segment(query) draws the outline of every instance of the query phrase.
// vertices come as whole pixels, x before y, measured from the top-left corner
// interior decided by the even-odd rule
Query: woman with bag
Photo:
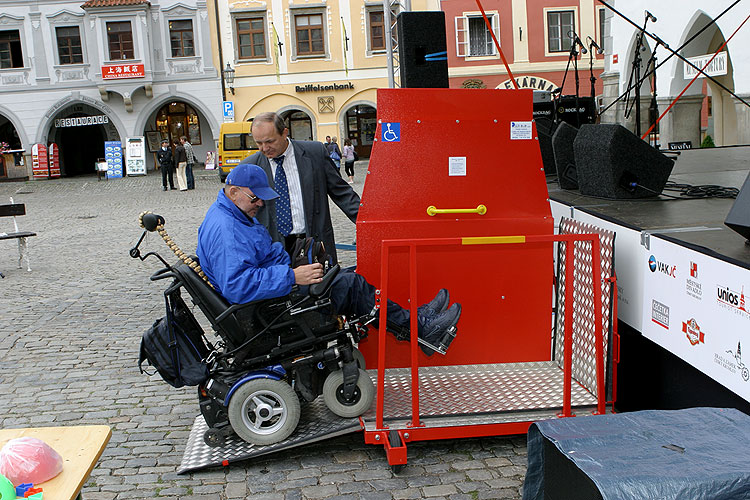
[[[344,139],[343,158],[345,161],[345,171],[349,179],[348,182],[353,185],[354,181],[354,172],[355,152],[350,139]]]
[[[180,142],[175,142],[175,146],[174,161],[177,166],[177,176],[178,186],[180,191],[187,191],[188,187],[186,174],[187,160],[187,156],[185,148]]]
[[[342,155],[342,153],[338,146],[336,137],[332,137],[332,142],[326,145],[328,151],[331,158],[335,164],[338,170],[340,176],[340,166]]]

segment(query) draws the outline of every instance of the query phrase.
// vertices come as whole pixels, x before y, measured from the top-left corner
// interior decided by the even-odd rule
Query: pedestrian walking
[[[172,151],[169,147],[169,142],[166,138],[161,141],[161,147],[157,153],[157,160],[161,169],[162,179],[162,185],[163,191],[167,191],[167,182],[171,190],[175,190],[173,175],[174,167]]]
[[[326,148],[328,152],[330,157],[333,161],[340,176],[340,166],[342,154],[340,149],[337,143],[337,137],[331,137],[331,142],[326,145]]]
[[[174,161],[177,167],[177,180],[180,191],[186,191],[188,188],[186,176],[187,160],[185,147],[179,142],[175,142]]]
[[[188,141],[186,136],[181,136],[180,141],[184,148],[187,160],[186,169],[186,175],[187,189],[195,189],[195,184],[193,172],[193,166],[198,162],[193,151],[192,144]]]
[[[348,177],[349,184],[354,184],[354,171],[355,153],[354,148],[349,138],[344,139],[344,146],[343,150],[342,157],[345,162],[345,172]]]

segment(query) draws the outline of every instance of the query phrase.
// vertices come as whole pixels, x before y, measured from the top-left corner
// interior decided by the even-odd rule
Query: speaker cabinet
[[[559,184],[562,189],[578,189],[578,181],[575,160],[574,145],[574,141],[578,133],[577,128],[565,122],[561,122],[558,126],[552,138],[552,146],[558,179]]]
[[[750,174],[749,174],[742,187],[724,222],[727,226],[747,239],[750,239]]]
[[[552,138],[558,124],[550,118],[541,117],[535,119],[536,130],[545,173],[545,175],[554,175],[556,172],[555,159],[552,144]]]
[[[652,197],[660,195],[672,170],[674,162],[622,126],[615,124],[602,124],[596,125],[586,124],[581,127],[574,141],[574,153],[580,193],[589,195],[612,199],[628,199]]]
[[[449,88],[445,20],[445,14],[441,11],[430,11],[418,12],[408,11],[397,14],[397,27],[401,88]]]

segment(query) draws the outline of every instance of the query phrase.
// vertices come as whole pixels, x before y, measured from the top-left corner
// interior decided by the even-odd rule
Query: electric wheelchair
[[[329,267],[321,282],[310,286],[306,294],[296,287],[289,296],[243,304],[230,305],[213,287],[202,272],[197,257],[185,255],[166,233],[163,217],[144,211],[138,220],[144,231],[138,242],[130,251],[130,255],[143,261],[150,256],[158,258],[165,266],[150,277],[152,281],[171,279],[171,284],[164,292],[170,327],[170,346],[175,351],[181,343],[174,336],[186,335],[190,342],[181,342],[196,349],[198,362],[205,365],[203,379],[197,382],[200,410],[209,428],[203,436],[209,446],[220,446],[232,432],[251,444],[266,445],[282,441],[294,431],[299,421],[301,409],[300,400],[312,401],[322,394],[326,406],[336,415],[347,418],[360,416],[371,406],[375,393],[374,385],[364,369],[364,359],[355,345],[367,335],[367,325],[375,319],[375,310],[363,317],[349,318],[332,314],[330,297],[331,283],[341,268],[337,265]],[[180,261],[171,265],[156,252],[141,253],[139,248],[147,233],[157,231]],[[180,295],[183,289],[208,320],[218,336],[216,345],[211,343]],[[178,368],[181,359],[175,358]]]

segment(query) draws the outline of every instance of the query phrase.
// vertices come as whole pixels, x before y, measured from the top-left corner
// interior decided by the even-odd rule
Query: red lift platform
[[[379,302],[389,299],[412,309],[412,342],[400,342],[385,331],[386,307],[380,309],[380,331],[359,344],[369,368],[377,368],[377,408],[360,419],[367,444],[384,444],[390,464],[396,468],[406,463],[406,445],[411,441],[525,433],[533,420],[603,412],[612,390],[616,345],[611,316],[615,290],[611,255],[614,235],[565,220],[564,234],[555,234],[536,131],[532,118],[532,91],[457,89],[383,89],[378,91],[378,125],[357,223],[357,270],[379,289]],[[446,355],[424,356],[416,341],[416,306],[430,300],[440,288],[448,288],[452,301],[463,304],[457,335]],[[605,275],[601,271],[602,241],[605,256],[609,256]],[[559,280],[555,280],[554,250],[558,251]],[[557,319],[553,315],[553,303],[557,304]]]
[[[210,449],[204,442],[205,420],[197,416],[178,473],[244,460],[363,429],[366,443],[383,445],[394,471],[407,462],[407,444],[413,441],[525,433],[532,422],[557,417],[604,413],[614,393],[618,345],[614,322],[615,286],[613,261],[614,233],[564,218],[555,232],[532,111],[532,90],[424,89],[386,89],[378,91],[378,126],[357,223],[357,270],[379,289],[377,301],[393,300],[412,310],[412,342],[400,342],[384,330],[386,307],[380,309],[380,328],[359,344],[377,391],[375,406],[358,419],[337,418],[320,400],[304,405],[298,429],[285,441],[258,447],[231,435],[224,446]],[[445,355],[424,356],[416,340],[416,308],[445,287],[450,291],[451,301],[463,304],[456,337]]]

